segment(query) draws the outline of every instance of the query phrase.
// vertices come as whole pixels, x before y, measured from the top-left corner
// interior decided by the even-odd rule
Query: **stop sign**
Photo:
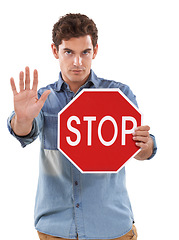
[[[132,134],[137,126],[141,126],[142,115],[135,105],[118,89],[84,89],[58,113],[58,148],[82,173],[101,172],[118,172],[130,158],[134,157],[140,150],[135,144],[132,138]]]

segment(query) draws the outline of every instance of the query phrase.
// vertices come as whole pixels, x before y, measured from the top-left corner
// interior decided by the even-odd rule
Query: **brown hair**
[[[62,42],[62,40],[68,40],[73,37],[78,37],[76,38],[83,36],[90,35],[92,40],[93,47],[95,47],[97,43],[98,37],[98,31],[96,25],[93,21],[93,20],[88,18],[86,15],[80,14],[74,14],[70,13],[63,16],[61,17],[58,22],[54,24],[52,32],[52,38],[55,45],[58,51],[58,47]]]

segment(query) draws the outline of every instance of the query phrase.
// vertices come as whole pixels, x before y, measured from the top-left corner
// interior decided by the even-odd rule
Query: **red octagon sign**
[[[134,157],[140,150],[135,144],[132,138],[132,133],[136,127],[141,125],[142,115],[135,105],[118,89],[84,89],[58,113],[58,149],[83,173],[106,172],[104,173],[118,172],[130,158]]]

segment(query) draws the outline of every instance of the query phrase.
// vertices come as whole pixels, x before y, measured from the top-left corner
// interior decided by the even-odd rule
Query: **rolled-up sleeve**
[[[41,111],[38,116],[33,120],[32,129],[30,133],[28,135],[24,136],[19,136],[15,134],[11,126],[11,121],[15,114],[14,110],[9,117],[7,121],[7,125],[8,129],[11,134],[12,135],[19,141],[22,147],[24,147],[33,142],[37,138],[40,133],[41,130],[43,126],[43,115]]]

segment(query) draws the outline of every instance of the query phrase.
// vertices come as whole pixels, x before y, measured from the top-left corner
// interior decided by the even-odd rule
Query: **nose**
[[[75,56],[73,61],[73,65],[76,66],[81,66],[82,64],[82,58],[79,56]]]

